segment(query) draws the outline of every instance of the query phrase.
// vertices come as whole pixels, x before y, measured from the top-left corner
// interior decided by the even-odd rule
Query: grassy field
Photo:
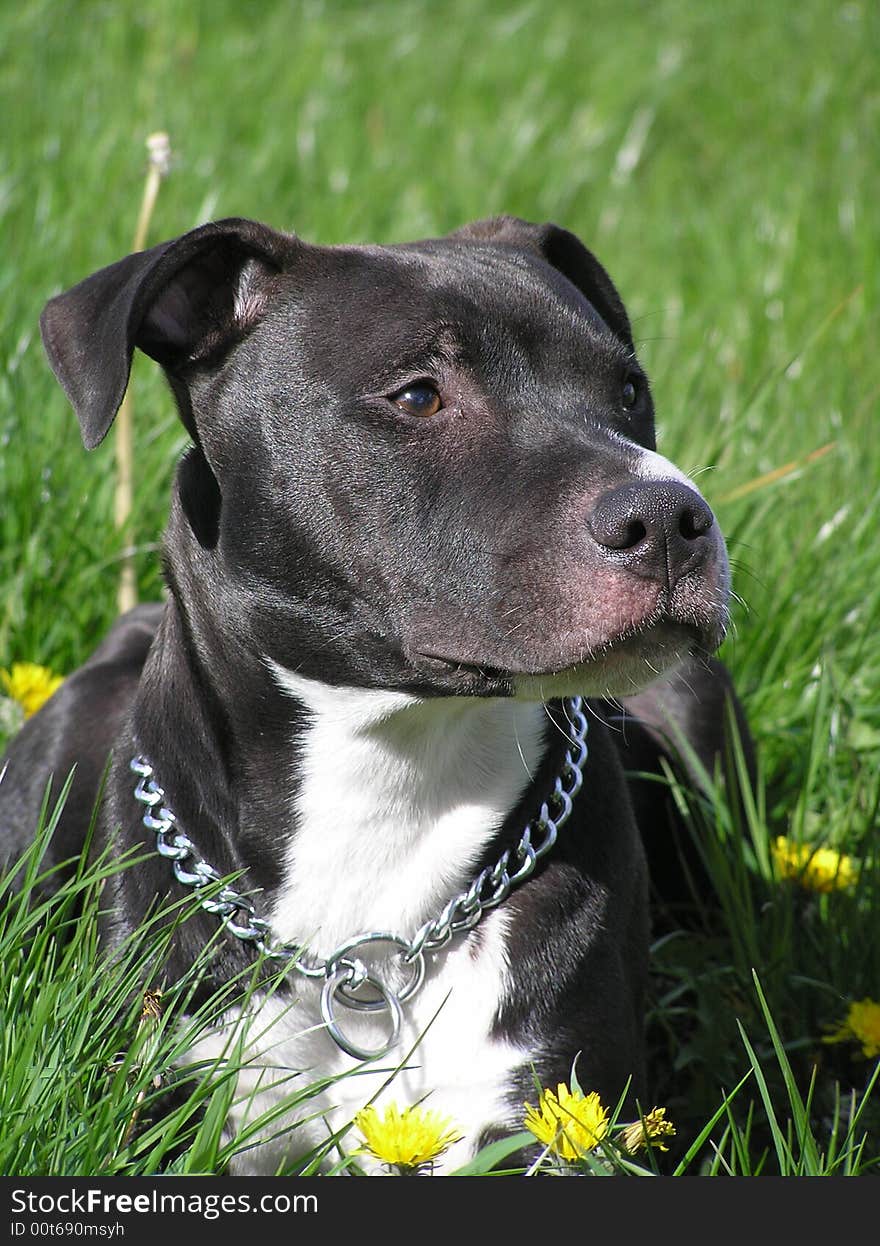
[[[652,1095],[678,1127],[662,1171],[776,1173],[874,1170],[880,1155],[880,1091],[871,1088],[878,1052],[862,1041],[822,1042],[856,1000],[880,1000],[880,644],[878,292],[878,165],[880,10],[870,3],[610,0],[531,3],[193,0],[187,5],[24,0],[0,13],[0,238],[0,667],[33,660],[64,674],[85,658],[113,618],[121,542],[113,528],[113,456],[109,444],[87,456],[72,413],[44,361],[36,321],[48,296],[129,251],[144,179],[146,135],[167,129],[175,157],[150,229],[155,242],[216,216],[249,215],[317,242],[392,241],[436,233],[502,210],[574,229],[608,266],[632,313],[642,358],[653,381],[662,451],[693,473],[718,514],[734,562],[735,626],[723,649],[749,712],[761,759],[762,793],[745,826],[734,825],[724,803],[680,798],[711,843],[710,866],[724,903],[722,925],[666,935],[655,946],[651,1006]],[[113,989],[94,990],[95,946],[87,930],[74,952],[61,953],[13,906],[0,959],[1,1172],[147,1171],[163,1162],[161,1146],[121,1144],[138,1087],[150,1091],[150,1065],[106,1068],[137,1019],[111,1020]],[[134,369],[138,578],[144,599],[160,593],[158,550],[172,471],[185,440],[156,367],[141,359]],[[781,876],[770,849],[777,836],[850,856],[858,880],[826,892]],[[210,1114],[183,1164],[205,1172],[223,1162]],[[25,1118],[57,1122],[37,1137]],[[165,1036],[159,1062],[178,1040]]]

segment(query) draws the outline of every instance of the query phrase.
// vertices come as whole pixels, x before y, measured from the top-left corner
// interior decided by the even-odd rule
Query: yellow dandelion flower
[[[45,667],[31,662],[13,663],[9,671],[0,669],[0,682],[10,697],[22,706],[26,719],[34,714],[53,694],[63,681],[63,677],[55,674]]]
[[[621,1136],[621,1144],[628,1152],[632,1153],[644,1147],[653,1146],[662,1151],[668,1151],[668,1146],[664,1140],[674,1136],[676,1131],[672,1123],[665,1118],[666,1108],[654,1107],[643,1119],[625,1128]]]
[[[156,1021],[160,1019],[162,1015],[162,993],[161,989],[147,990],[143,995],[141,1021],[152,1020]]]
[[[832,1033],[822,1040],[827,1043],[850,1041],[861,1043],[863,1056],[870,1059],[880,1055],[880,1003],[868,998],[850,1004],[845,1018]]]
[[[858,875],[858,865],[854,858],[831,848],[815,848],[805,844],[795,843],[786,837],[778,836],[772,846],[772,855],[779,878],[795,880],[808,890],[824,893],[850,888],[856,882]]]
[[[359,1149],[362,1153],[367,1153],[386,1164],[397,1167],[403,1173],[411,1173],[436,1161],[451,1145],[462,1137],[452,1126],[452,1122],[436,1112],[417,1105],[401,1110],[393,1102],[381,1113],[373,1106],[369,1106],[357,1113],[354,1123],[362,1134],[363,1144]]]
[[[555,1154],[564,1160],[576,1160],[594,1149],[609,1130],[608,1111],[602,1106],[598,1093],[594,1092],[585,1095],[578,1091],[571,1092],[564,1083],[559,1083],[555,1094],[551,1089],[542,1089],[537,1108],[526,1102],[524,1124],[540,1143],[550,1147]]]

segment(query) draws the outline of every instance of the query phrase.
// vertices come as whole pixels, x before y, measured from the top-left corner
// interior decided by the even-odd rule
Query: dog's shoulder
[[[106,766],[124,725],[164,607],[160,603],[141,604],[119,618],[87,661],[68,676],[39,711],[26,720],[12,741],[0,766],[0,867],[6,867],[18,860],[36,832],[44,803],[50,816],[70,777],[71,784],[46,860],[47,866],[79,858]],[[53,891],[65,874],[61,870],[47,884]]]

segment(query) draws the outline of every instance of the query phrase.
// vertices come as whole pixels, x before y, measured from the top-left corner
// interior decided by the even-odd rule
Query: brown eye
[[[428,382],[419,382],[408,385],[396,394],[392,395],[390,400],[400,409],[410,415],[422,417],[430,417],[437,413],[442,407],[440,396],[436,388]]]
[[[621,392],[621,405],[625,411],[630,411],[636,406],[639,398],[640,390],[639,378],[637,374],[631,373],[625,378]]]

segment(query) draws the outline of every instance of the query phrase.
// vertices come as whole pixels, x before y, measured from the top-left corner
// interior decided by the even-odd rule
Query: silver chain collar
[[[501,903],[515,887],[525,881],[556,842],[558,832],[568,819],[583,781],[583,768],[587,758],[587,722],[580,697],[567,698],[565,704],[571,742],[549,798],[543,803],[536,819],[526,825],[516,846],[503,852],[494,866],[484,868],[436,917],[423,924],[411,939],[389,932],[369,932],[350,938],[325,959],[308,955],[304,946],[275,942],[268,922],[257,916],[255,905],[247,896],[228,885],[200,901],[202,909],[219,917],[227,932],[271,960],[287,962],[289,968],[308,978],[322,980],[321,1013],[329,1034],[340,1049],[359,1061],[384,1057],[398,1042],[402,1023],[402,1007],[420,988],[426,972],[425,955],[436,953],[460,933],[473,929],[485,912]],[[147,808],[142,820],[145,827],[155,834],[157,853],[171,861],[176,880],[184,886],[198,890],[223,879],[216,869],[199,857],[192,841],[178,826],[176,815],[165,803],[165,791],[155,782],[153,766],[141,755],[131,760],[130,768],[139,778],[133,796]],[[377,1049],[362,1048],[343,1032],[336,1011],[340,1005],[359,1012],[387,1012],[391,1031],[387,1040]],[[390,945],[410,975],[403,987],[393,990],[358,958],[370,945]]]

